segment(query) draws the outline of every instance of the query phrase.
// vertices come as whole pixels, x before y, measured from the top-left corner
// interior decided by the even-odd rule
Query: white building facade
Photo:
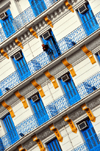
[[[96,151],[100,151],[100,1],[98,0],[30,0],[0,0],[0,151]]]

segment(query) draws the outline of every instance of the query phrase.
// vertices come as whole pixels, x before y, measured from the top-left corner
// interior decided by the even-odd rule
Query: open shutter
[[[86,121],[88,125],[88,128],[84,129],[86,130],[81,130],[82,133],[86,143],[89,150],[90,151],[99,151],[100,149],[100,142],[95,131],[91,122],[88,118]]]
[[[48,143],[47,142],[47,146],[49,150],[50,151],[62,151],[58,141],[56,138],[54,139]]]
[[[62,79],[60,79],[61,84],[63,88],[67,98],[71,106],[72,105],[76,103],[76,102],[80,100],[80,97],[74,83],[72,78],[70,74],[70,78],[71,78],[69,81],[65,82],[64,83]]]
[[[51,36],[47,39],[45,39],[41,36],[43,43],[43,44],[48,46],[48,48],[46,52],[49,56],[51,59],[52,60],[53,60],[59,56],[60,54],[61,56],[61,53],[59,47],[55,38],[52,31],[51,32],[51,28],[49,31]]]
[[[29,69],[25,59],[23,53],[22,54],[23,57],[21,59],[17,60],[13,57],[13,59],[15,66],[16,67],[20,77],[21,81],[22,81],[31,75],[31,73]]]
[[[19,138],[19,136],[18,135],[15,127],[12,119],[10,114],[6,116],[3,120],[4,124],[10,139],[12,144],[16,142]]]
[[[48,120],[49,120],[49,118],[43,103],[41,99],[41,97],[39,100],[34,102],[31,98],[30,101],[30,102],[34,112],[34,114],[36,117],[38,124],[40,125],[44,123]],[[40,98],[40,95],[39,96]]]
[[[6,19],[2,20],[0,20],[3,30],[7,38],[16,32],[14,27],[13,24],[13,18],[10,10],[7,10],[6,12],[8,16]]]
[[[99,26],[93,13],[91,8],[89,4],[87,4],[88,10],[89,11],[87,11],[83,14],[82,15],[79,11],[78,13],[81,20],[83,24],[85,30],[87,34],[88,35],[89,35],[99,28]]]

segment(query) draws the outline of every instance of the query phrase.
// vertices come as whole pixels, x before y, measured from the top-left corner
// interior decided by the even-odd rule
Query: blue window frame
[[[13,18],[10,10],[8,9],[6,12],[6,13],[8,17],[6,19],[2,20],[0,20],[0,22],[1,24],[6,37],[8,38],[10,36],[16,32],[16,31],[13,24]]]
[[[22,82],[24,80],[31,75],[31,73],[28,67],[27,63],[23,54],[22,51],[19,51],[19,54],[20,52],[22,56],[23,57],[18,60],[16,60],[14,56],[12,58],[16,68],[17,68],[18,73],[21,80]],[[16,54],[17,54],[17,53],[16,52]]]
[[[69,76],[70,77],[69,80],[64,82],[61,77],[60,80],[60,81],[63,89],[65,93],[69,103],[71,105],[75,104],[75,103],[81,99],[76,88],[72,78],[70,74],[71,73],[67,73]],[[63,74],[63,76],[64,76],[64,75]]]
[[[47,143],[47,148],[48,146],[49,151],[62,151],[62,150],[57,139],[56,138]]]
[[[0,90],[0,96],[2,96],[3,95],[1,89]]]
[[[78,11],[78,14],[83,24],[83,26],[87,34],[88,35],[89,35],[99,28],[99,26],[95,17],[89,4],[90,3],[86,3],[86,5],[88,9],[88,11],[86,11],[86,12],[82,14]]]
[[[45,50],[47,54],[48,54],[49,58],[51,61],[58,57],[60,54],[61,56],[61,53],[58,45],[54,35],[51,29],[49,30],[42,35],[41,36],[42,41],[45,47],[42,47],[46,49],[44,50],[43,48],[44,52]],[[44,37],[46,36],[49,37],[45,39]]]
[[[49,118],[43,103],[41,98],[38,92],[37,94],[39,98],[38,100],[34,102],[32,99],[32,98],[31,96],[30,101],[33,111],[34,111],[34,115],[36,116],[37,122],[40,126],[42,124],[49,120]]]
[[[99,62],[100,64],[100,55],[97,53],[96,55]]]
[[[12,144],[16,142],[18,139],[19,141],[19,137],[16,130],[14,123],[10,114],[6,115],[3,119],[4,124],[7,131],[9,137]]]
[[[33,12],[35,16],[35,17],[42,13],[42,12],[48,8],[46,6],[44,0],[29,0],[29,2],[33,11]]]
[[[81,130],[83,136],[87,146],[89,150],[90,151],[100,151],[100,142],[95,131],[93,126],[90,120],[88,118],[86,121],[88,125],[88,128],[87,128],[83,130]]]

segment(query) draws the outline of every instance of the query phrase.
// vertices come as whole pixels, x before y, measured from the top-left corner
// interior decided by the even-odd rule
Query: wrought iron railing
[[[45,112],[44,114],[42,110],[40,111],[39,109],[38,114],[41,112],[41,116],[38,117],[40,117],[44,120],[43,121],[42,123],[39,123],[37,118],[38,116],[34,112],[32,116],[28,117],[28,118],[17,125],[16,128],[19,138],[20,138],[32,131],[38,127],[42,124],[46,122],[66,109],[71,106],[67,97],[66,94],[61,95],[63,96],[58,97],[58,98],[47,105],[45,107]],[[76,87],[80,96],[81,99],[94,91],[99,88],[100,88],[100,72],[97,73],[88,79],[87,79],[82,83],[80,84]],[[12,146],[12,144],[9,137],[8,133],[5,134],[5,135],[1,137],[2,142],[5,149],[9,147],[11,144]],[[47,117],[49,118],[45,118],[45,116]],[[89,89],[86,88],[88,87]]]
[[[87,37],[86,33],[84,29],[84,27],[85,26],[81,25],[70,33],[60,40],[58,42],[59,47],[62,54],[70,48],[74,46],[77,43],[86,37]],[[28,66],[31,73],[26,76],[26,78],[33,74],[34,73],[38,70],[42,68],[42,67],[46,65],[50,62],[51,62],[50,58],[49,57],[46,53],[47,52],[43,52],[37,56],[33,59],[27,63]],[[10,88],[12,88],[21,82],[22,80],[19,75],[19,70],[21,69],[17,70],[11,74],[1,81],[0,82],[0,96],[2,96],[5,92],[6,94],[7,89],[6,88],[12,89]],[[100,26],[100,13],[99,13],[95,16],[96,18],[98,23]],[[24,65],[22,68],[24,69]],[[23,76],[23,80],[25,79]]]
[[[7,20],[5,25],[1,28],[0,29],[0,43],[1,43],[16,32],[21,28],[31,21],[35,18],[35,16],[31,7],[31,6],[29,7],[17,16],[15,18],[11,19],[11,18]],[[45,0],[45,2],[47,9],[57,1],[55,0]],[[13,27],[13,31],[12,29]]]

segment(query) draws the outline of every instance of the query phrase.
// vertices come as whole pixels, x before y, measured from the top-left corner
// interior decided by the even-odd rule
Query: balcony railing
[[[16,126],[16,128],[19,138],[21,138],[20,132],[21,133],[24,135],[25,135],[32,131],[38,127],[42,124],[49,120],[53,117],[57,115],[72,105],[69,104],[69,102],[67,98],[66,94],[65,94],[61,96],[46,106],[45,107],[46,110],[44,115],[42,112],[41,114],[41,118],[44,119],[42,123],[39,123],[37,118],[36,117],[35,113],[31,116],[29,117],[25,120]],[[99,88],[100,88],[100,72],[97,73],[88,79],[84,81],[84,82],[80,84],[76,87],[79,93],[81,99],[94,91]],[[12,146],[12,144],[9,137],[8,133],[6,134],[5,135],[1,137],[2,142],[5,149],[9,147],[11,144]],[[46,114],[48,118],[44,118],[45,116],[45,114]],[[88,90],[87,88],[88,86]],[[40,110],[39,112],[41,112]]]
[[[58,41],[58,43],[61,53],[62,54],[70,48],[74,46],[77,43],[86,37],[87,37],[85,30],[83,25],[80,26],[67,35],[65,37]],[[30,74],[28,74],[25,78],[24,76],[21,80],[19,73],[19,71],[17,70],[11,74],[1,81],[0,82],[0,96],[2,96],[5,92],[6,94],[7,89],[6,88],[10,89],[12,88],[21,82],[21,81],[30,76]],[[45,53],[47,52],[43,52],[37,56],[33,59],[27,63],[28,66],[31,73],[31,75],[46,65],[50,62],[51,62],[50,57]],[[96,18],[98,23],[100,26],[100,13],[99,13],[95,16]],[[24,66],[21,68],[24,69]]]
[[[21,13],[16,17],[12,19],[9,19],[6,23],[6,28],[4,25],[1,29],[0,27],[0,43],[1,43],[16,32],[21,28],[31,21],[35,18],[35,16],[31,7],[31,6],[29,7]],[[57,1],[55,0],[45,0],[45,2],[47,9]],[[12,30],[13,27],[13,32]],[[8,25],[8,29],[7,27]],[[6,30],[3,30],[4,29]]]

